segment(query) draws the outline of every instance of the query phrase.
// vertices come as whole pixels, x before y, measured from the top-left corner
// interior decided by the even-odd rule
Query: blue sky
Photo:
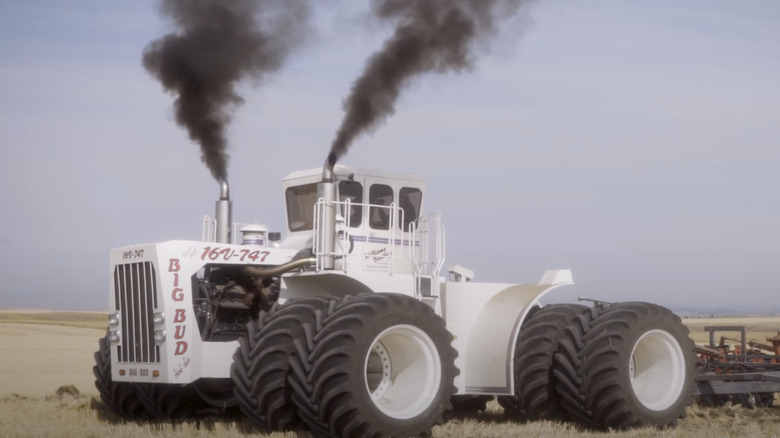
[[[556,292],[555,301],[570,301],[582,295],[607,300],[647,300],[678,308],[703,304],[740,309],[777,307],[780,254],[780,149],[780,3],[773,1],[647,1],[538,1],[505,28],[470,73],[420,77],[401,95],[396,114],[373,134],[359,138],[342,162],[358,166],[419,173],[429,180],[427,210],[441,210],[447,230],[447,265],[460,264],[477,272],[476,281],[535,283],[546,268],[572,268],[576,286]],[[173,122],[172,99],[140,65],[143,47],[169,30],[152,0],[125,2],[46,0],[0,1],[0,288],[0,306],[103,310],[108,305],[108,251],[114,247],[165,240],[199,238],[201,217],[212,212],[218,189],[186,134]],[[331,0],[316,2],[316,34],[284,67],[266,83],[241,85],[245,104],[237,110],[230,132],[230,178],[235,220],[283,228],[281,180],[290,171],[321,166],[343,114],[340,105],[369,55],[378,48],[391,29],[369,25],[361,3]]]

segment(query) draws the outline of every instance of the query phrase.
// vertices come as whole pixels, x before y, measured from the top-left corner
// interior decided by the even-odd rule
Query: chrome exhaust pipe
[[[335,227],[336,223],[336,188],[334,174],[334,167],[337,160],[336,154],[331,152],[328,156],[323,167],[322,182],[318,184],[318,188],[317,197],[323,201],[321,205],[322,208],[317,229],[318,234],[317,239],[319,246],[318,251],[321,255],[321,268],[325,270],[333,270],[335,267],[334,255],[335,253],[336,233]]]
[[[323,172],[322,176],[323,182],[333,182],[335,178],[334,179],[334,174],[333,170],[337,160],[337,157],[335,153],[331,152],[326,159],[323,168]]]
[[[220,192],[220,199],[216,203],[215,213],[216,227],[215,231],[216,235],[216,242],[227,244],[231,243],[232,213],[232,201],[230,201],[228,181],[224,178],[219,178]]]

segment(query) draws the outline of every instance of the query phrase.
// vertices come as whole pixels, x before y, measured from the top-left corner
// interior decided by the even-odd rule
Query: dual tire
[[[500,396],[498,400],[506,412],[522,420],[571,420],[593,429],[624,429],[643,426],[667,427],[675,424],[690,403],[693,390],[696,361],[693,342],[688,338],[688,330],[673,312],[658,305],[637,302],[590,308],[574,304],[553,304],[533,312],[524,323],[517,342],[514,360],[515,396]]]
[[[581,315],[590,311],[586,306],[574,304],[553,304],[533,311],[524,322],[516,344],[514,359],[514,368],[515,396],[498,396],[498,401],[507,413],[522,421],[549,420],[562,420],[566,418],[566,414],[560,406],[560,397],[555,388],[556,382],[553,372],[554,356],[558,350],[559,342],[564,336],[565,330]]]
[[[451,408],[449,401],[455,391],[453,381],[457,373],[454,363],[456,354],[451,345],[452,339],[442,319],[428,306],[410,297],[396,294],[366,294],[335,301],[307,298],[277,306],[261,316],[241,343],[235,355],[232,374],[240,407],[247,416],[264,429],[300,428],[304,423],[318,436],[328,437],[371,436],[413,436],[430,432],[432,426],[443,421],[445,411]]]
[[[274,304],[270,310],[261,312],[256,320],[251,321],[247,327],[247,334],[239,339],[239,347],[234,355],[231,376],[238,405],[244,415],[265,431],[280,430],[298,430],[306,427],[291,399],[291,389],[287,382],[290,372],[290,360],[296,349],[296,343],[306,338],[304,327],[312,327],[329,301],[323,298],[311,297],[291,301],[284,305]]]
[[[562,407],[569,417],[589,427],[599,429],[624,429],[643,426],[667,427],[676,424],[677,420],[685,415],[685,410],[692,400],[696,362],[694,345],[688,336],[688,330],[677,316],[667,309],[650,303],[629,302],[579,314],[565,330],[554,358],[554,376]]]

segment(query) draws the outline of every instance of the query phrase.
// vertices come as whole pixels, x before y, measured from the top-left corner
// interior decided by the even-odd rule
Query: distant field
[[[766,338],[777,336],[780,329],[780,317],[751,317],[737,318],[732,317],[728,318],[683,318],[683,322],[690,330],[691,339],[700,344],[707,344],[709,340],[708,334],[704,329],[705,326],[746,326],[746,340],[755,339],[763,343],[767,343]],[[717,332],[716,342],[722,334],[732,338],[739,338],[739,332]]]
[[[42,324],[75,327],[101,329],[105,329],[107,325],[107,312],[84,312],[29,310],[5,309],[0,308],[0,323],[11,323]]]
[[[185,438],[218,436],[223,437],[250,437],[263,435],[244,419],[202,418],[171,423],[137,422],[124,422],[107,412],[97,396],[91,369],[98,339],[103,335],[106,324],[106,313],[77,312],[25,311],[0,309],[0,436],[51,436],[70,437],[95,436],[132,437],[139,436]],[[780,436],[780,407],[749,409],[729,405],[719,408],[690,407],[686,416],[677,427],[667,430],[644,429],[608,433],[585,431],[567,423],[537,422],[525,424],[517,422],[505,414],[496,402],[491,402],[486,413],[453,419],[433,430],[433,437],[614,437],[721,437]],[[748,329],[748,339],[755,338],[763,342],[766,336],[774,336],[780,328],[780,318],[715,318],[711,319],[683,319],[695,341],[704,345],[708,338],[702,327],[708,325],[745,325]],[[266,436],[273,438],[292,437],[308,435],[274,433]],[[76,389],[58,393],[58,388],[70,385]]]

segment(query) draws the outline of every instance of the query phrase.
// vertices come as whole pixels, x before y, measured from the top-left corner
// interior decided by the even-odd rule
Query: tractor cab
[[[335,259],[334,270],[355,275],[360,273],[371,274],[422,276],[434,278],[432,269],[443,264],[443,252],[435,250],[443,244],[439,215],[423,216],[425,182],[419,175],[373,170],[340,165],[333,167],[332,184],[335,190],[334,200],[326,200],[318,189],[322,182],[322,168],[294,172],[283,179],[283,187],[286,206],[287,238],[280,244],[283,248],[311,250],[314,257],[326,256],[331,252],[317,243],[327,231],[319,218],[327,208],[335,208],[335,247],[332,251]],[[318,261],[317,271],[327,270]]]

